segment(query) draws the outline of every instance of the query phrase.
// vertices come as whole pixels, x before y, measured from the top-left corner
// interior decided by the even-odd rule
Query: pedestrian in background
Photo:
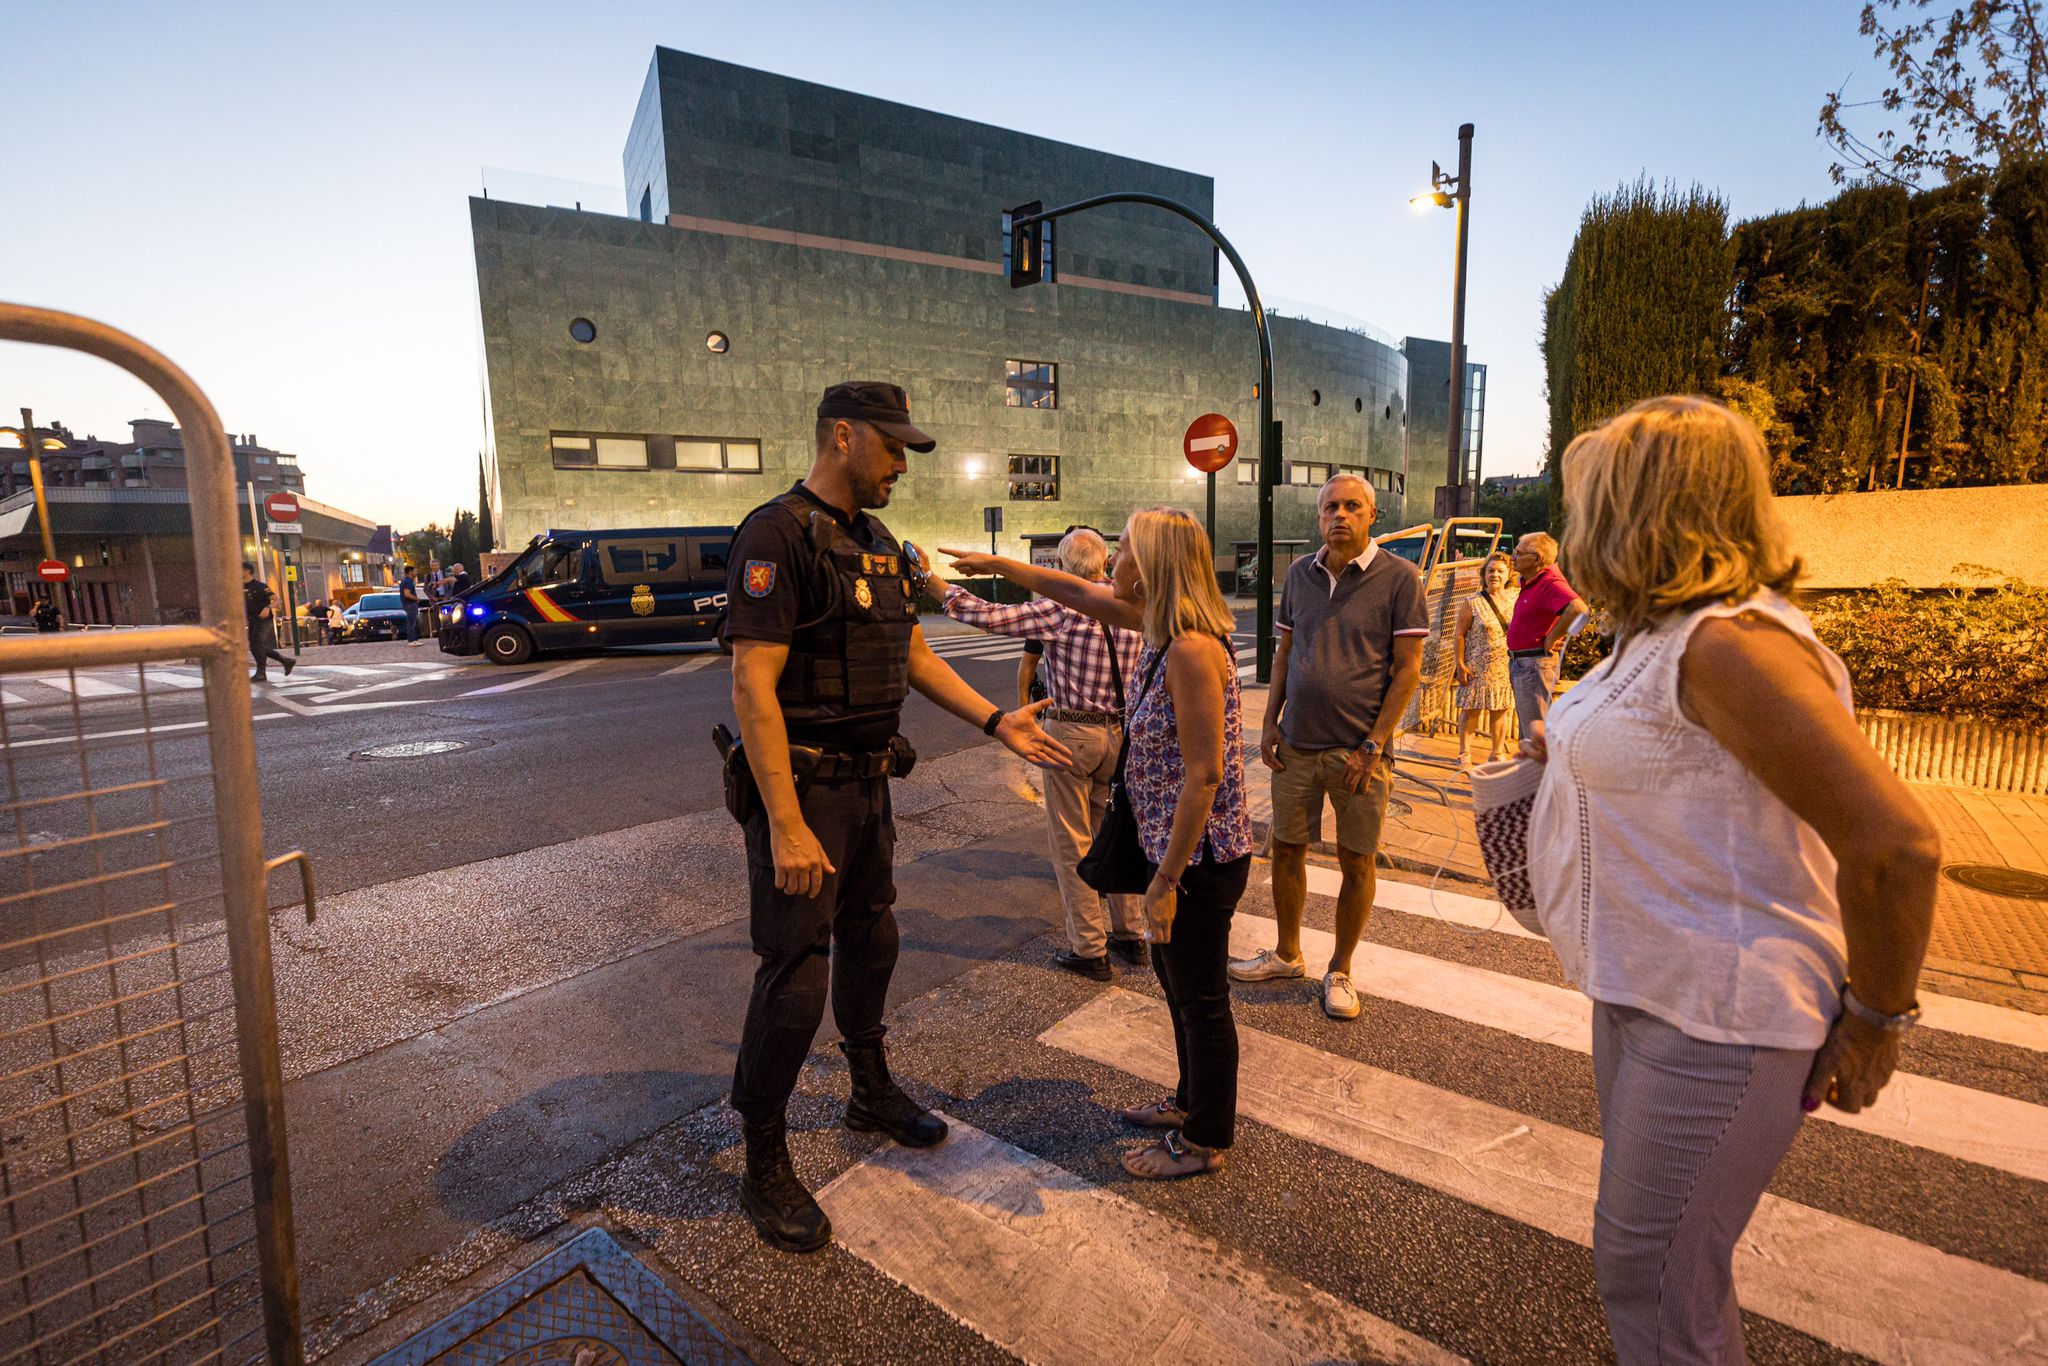
[[[1460,712],[1457,759],[1461,768],[1470,766],[1469,737],[1483,714],[1487,719],[1491,761],[1508,756],[1507,717],[1514,705],[1506,633],[1516,600],[1511,586],[1513,575],[1511,556],[1496,550],[1482,563],[1480,590],[1461,606],[1455,625],[1455,679],[1458,684],[1456,702]]]
[[[447,578],[447,595],[452,598],[458,597],[472,586],[472,581],[463,564],[457,563],[449,567]]]
[[[1167,1131],[1162,1140],[1122,1155],[1123,1168],[1140,1179],[1171,1179],[1217,1171],[1233,1143],[1239,1050],[1227,973],[1230,921],[1246,885],[1255,842],[1246,801],[1237,663],[1229,640],[1236,624],[1215,582],[1213,551],[1200,523],[1183,509],[1159,507],[1136,511],[1123,532],[1111,584],[1094,583],[1051,569],[984,554],[946,551],[966,575],[992,573],[1115,627],[1142,631],[1145,643],[1126,712],[1130,738],[1125,780],[1145,857],[1155,868],[1143,905],[1156,971],[1172,1018],[1180,1076],[1172,1096],[1122,1112],[1133,1125]]]
[[[1931,927],[1940,844],[1927,813],[1865,740],[1854,721],[1847,670],[1787,599],[1802,571],[1772,502],[1766,446],[1749,420],[1706,398],[1649,399],[1572,442],[1562,461],[1573,572],[1618,628],[1613,656],[1559,701],[1528,751],[1547,760],[1529,826],[1530,874],[1540,917],[1566,976],[1595,1001],[1593,1051],[1603,1141],[1593,1240],[1596,1278],[1621,1363],[1745,1361],[1731,1253],[1804,1116],[1825,1101],[1853,1114],[1873,1101],[1896,1067],[1902,1033],[1917,1020],[1916,983]]]
[[[1260,746],[1272,790],[1271,854],[1276,946],[1230,963],[1230,976],[1248,982],[1300,978],[1307,974],[1300,938],[1306,898],[1306,852],[1320,835],[1325,797],[1335,812],[1340,878],[1333,949],[1319,991],[1320,1008],[1332,1019],[1355,1019],[1362,1007],[1351,978],[1352,958],[1372,908],[1375,889],[1374,863],[1393,783],[1391,744],[1400,719],[1420,684],[1423,646],[1429,630],[1421,576],[1407,560],[1378,550],[1369,533],[1377,512],[1373,488],[1356,474],[1340,474],[1325,482],[1318,494],[1318,525],[1324,543],[1313,556],[1294,560],[1285,578],[1276,623],[1278,640]]]
[[[404,617],[403,631],[408,644],[417,645],[420,640],[420,629],[419,620],[421,605],[421,588],[411,566],[407,564],[399,584],[399,594]]]
[[[1522,583],[1506,634],[1511,687],[1523,737],[1539,733],[1556,691],[1559,678],[1559,660],[1570,626],[1588,609],[1557,567],[1558,543],[1548,533],[1534,532],[1519,538],[1511,560]]]
[[[32,610],[32,620],[37,633],[51,633],[61,630],[61,614],[53,595],[37,599]]]
[[[1145,639],[1135,630],[1111,625],[1048,598],[1013,604],[995,604],[948,583],[941,606],[949,617],[993,634],[1028,637],[1042,644],[1047,691],[1053,705],[1040,716],[1045,730],[1073,753],[1070,768],[1044,771],[1043,792],[1052,861],[1064,908],[1068,946],[1053,956],[1054,966],[1099,981],[1111,980],[1111,954],[1136,967],[1146,961],[1139,897],[1110,894],[1106,920],[1102,896],[1084,881],[1077,870],[1105,811],[1123,740],[1127,680],[1134,680]],[[1091,584],[1106,585],[1108,546],[1092,527],[1069,530],[1059,544],[1058,559],[1067,574]]]
[[[327,638],[329,643],[340,643],[345,637],[347,623],[343,606],[337,601],[330,601],[327,606],[326,613]]]
[[[267,682],[267,662],[274,660],[281,664],[288,678],[295,666],[295,661],[277,650],[275,628],[275,595],[268,583],[258,577],[254,563],[245,561],[243,565],[245,610],[249,647],[255,667],[251,682]]]

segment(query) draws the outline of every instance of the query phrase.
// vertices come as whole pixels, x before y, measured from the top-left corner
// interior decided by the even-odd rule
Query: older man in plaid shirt
[[[1053,705],[1039,718],[1046,731],[1073,752],[1071,769],[1043,769],[1044,798],[1052,857],[1065,910],[1069,947],[1053,956],[1056,967],[1096,980],[1110,980],[1110,952],[1135,966],[1146,962],[1139,896],[1110,896],[1106,924],[1101,897],[1076,872],[1106,806],[1122,740],[1124,686],[1133,678],[1143,642],[1140,633],[1104,625],[1061,604],[1042,599],[1023,604],[994,604],[949,584],[942,603],[947,616],[991,633],[1035,639],[1043,643],[1046,686]],[[1090,528],[1074,528],[1060,541],[1058,556],[1066,572],[1097,582],[1107,580],[1108,549],[1102,536]]]

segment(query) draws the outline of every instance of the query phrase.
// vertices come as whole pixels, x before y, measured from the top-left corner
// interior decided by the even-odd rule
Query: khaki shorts
[[[1343,782],[1347,750],[1300,750],[1282,742],[1278,750],[1284,768],[1271,772],[1272,839],[1280,843],[1308,845],[1320,838],[1323,800],[1327,795],[1335,811],[1337,842],[1342,849],[1368,856],[1376,854],[1392,787],[1392,767],[1382,756],[1359,793],[1350,792]]]

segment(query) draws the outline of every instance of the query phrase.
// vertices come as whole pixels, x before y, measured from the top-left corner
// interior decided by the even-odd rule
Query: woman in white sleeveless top
[[[1802,570],[1771,503],[1766,449],[1750,422],[1710,399],[1669,397],[1645,401],[1574,441],[1562,459],[1572,580],[1618,624],[1614,655],[1568,691],[1525,751],[1547,763],[1530,824],[1530,874],[1543,926],[1569,979],[1594,1000],[1594,1058],[1604,1147],[1594,1232],[1596,1278],[1620,1362],[1744,1362],[1732,1251],[1804,1116],[1824,1102],[1853,1113],[1872,1101],[1894,1071],[1931,925],[1940,847],[1930,818],[1855,727],[1846,670],[1786,598]]]

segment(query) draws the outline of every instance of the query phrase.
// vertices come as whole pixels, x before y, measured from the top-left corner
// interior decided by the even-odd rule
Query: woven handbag
[[[1545,933],[1537,916],[1529,871],[1528,837],[1533,803],[1543,776],[1543,764],[1525,757],[1483,764],[1472,771],[1471,782],[1475,827],[1482,857],[1501,903],[1522,927],[1538,935]]]

